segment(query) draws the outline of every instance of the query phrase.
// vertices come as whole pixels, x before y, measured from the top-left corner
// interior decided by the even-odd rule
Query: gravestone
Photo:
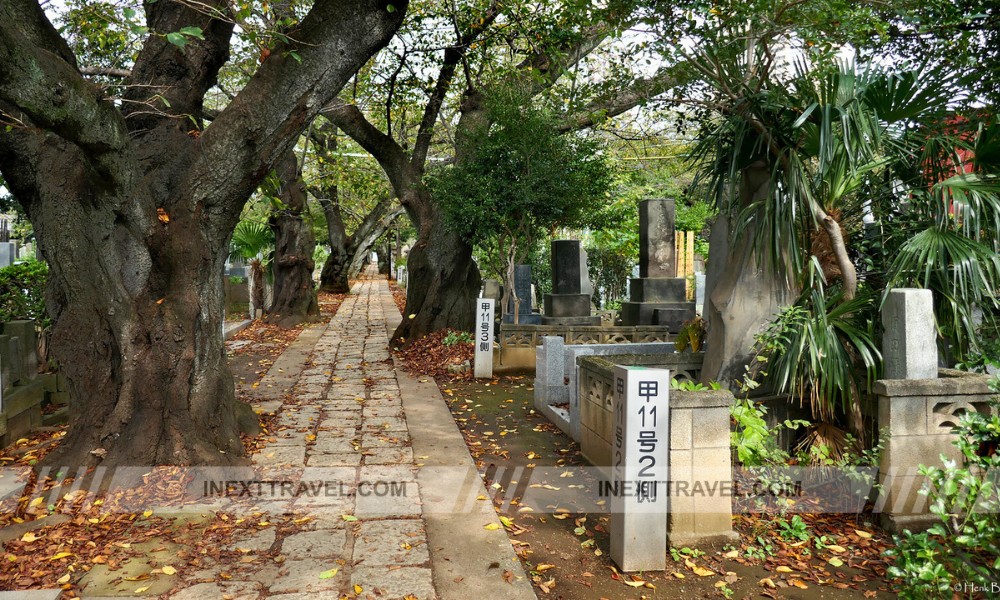
[[[0,242],[0,268],[6,267],[14,264],[17,258],[17,252],[16,243],[12,242]]]
[[[493,378],[493,340],[495,300],[491,298],[481,298],[476,301],[476,343],[474,359],[474,378]]]
[[[669,451],[670,434],[669,398],[670,378],[668,370],[616,365],[614,372],[614,425],[612,486],[615,491],[610,519],[610,543],[611,557],[623,571],[660,571],[666,568],[668,510],[670,477],[667,458]]]
[[[531,281],[531,265],[516,265],[514,271],[514,293],[519,301],[517,305],[517,324],[541,324],[541,316],[533,312],[533,293]],[[513,313],[515,304],[512,297],[503,315],[503,323],[515,323]]]
[[[29,320],[9,321],[3,325],[3,333],[18,341],[18,349],[23,367],[20,377],[26,380],[34,380],[37,376],[38,366],[37,343],[37,335],[34,322]]]
[[[541,324],[552,325],[600,325],[600,316],[591,315],[591,297],[594,290],[589,278],[585,252],[579,240],[553,240],[551,244],[553,293],[544,295],[544,314]]]
[[[671,199],[656,199],[654,200],[644,200],[639,203],[640,271],[639,278],[676,278],[677,272],[675,249],[675,201]]]
[[[495,279],[484,279],[483,285],[482,298],[490,298],[499,301],[502,295],[502,289],[499,281]]]
[[[640,252],[639,277],[630,280],[630,300],[623,303],[621,311],[622,324],[627,326],[646,325],[667,326],[671,332],[677,332],[684,323],[695,317],[695,303],[687,301],[687,280],[676,276],[677,270],[675,250],[674,219],[675,204],[673,199],[643,200],[639,203],[640,224]]]
[[[938,375],[938,357],[932,291],[924,289],[891,289],[882,309],[882,319],[884,330],[882,351],[884,363],[884,379],[936,379]]]
[[[8,340],[10,361],[10,368],[8,381],[9,385],[19,385],[24,379],[24,373],[23,346],[20,338],[15,336],[8,336]]]

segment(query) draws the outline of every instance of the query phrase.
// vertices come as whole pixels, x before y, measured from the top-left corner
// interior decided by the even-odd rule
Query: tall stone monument
[[[593,287],[589,279],[586,252],[579,240],[553,240],[551,244],[553,293],[544,295],[544,313],[541,322],[547,325],[600,325],[600,316],[591,316],[591,301]]]
[[[639,205],[640,229],[640,254],[639,277],[630,279],[630,301],[623,303],[621,313],[622,323],[627,326],[644,325],[657,325],[669,327],[670,331],[677,332],[685,322],[695,317],[695,304],[686,300],[686,279],[677,275],[674,226],[675,218],[675,201],[671,199],[642,200]]]

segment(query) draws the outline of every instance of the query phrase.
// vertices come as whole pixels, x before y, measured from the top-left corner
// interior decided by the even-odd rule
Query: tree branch
[[[567,44],[557,50],[536,54],[523,60],[518,66],[518,70],[526,73],[520,79],[525,88],[532,97],[551,87],[568,69],[582,60],[597,48],[613,31],[611,25],[605,22],[600,22],[590,26],[573,44]]]
[[[176,128],[177,116],[200,115],[205,94],[216,83],[219,70],[229,59],[229,50],[234,24],[231,20],[220,19],[215,16],[228,14],[229,8],[224,0],[204,0],[201,6],[193,7],[181,2],[144,2],[147,23],[150,32],[131,70],[124,96],[126,102],[122,108],[131,132],[148,131],[162,125]],[[167,35],[176,33],[186,27],[196,27],[201,30],[204,40],[186,38],[188,42],[182,49],[167,40]],[[160,111],[149,111],[146,106],[156,106]]]
[[[243,205],[259,181],[295,142],[300,134],[369,58],[386,45],[401,23],[408,3],[404,0],[392,2],[395,10],[389,12],[385,0],[317,0],[288,44],[273,51],[247,85],[200,136],[202,152],[192,169],[191,177],[198,182],[195,201],[204,203],[209,213],[223,215],[219,226],[227,230],[235,224]]]
[[[0,98],[24,113],[34,125],[52,132],[81,148],[101,175],[111,182],[121,174],[116,163],[129,144],[127,130],[119,112],[82,78],[73,64],[67,62],[58,54],[37,46],[33,42],[41,38],[30,38],[23,33],[29,27],[17,27],[17,22],[0,22]]]
[[[336,99],[324,109],[322,114],[340,129],[353,139],[375,158],[383,169],[398,195],[407,183],[405,176],[410,164],[402,147],[392,138],[384,133],[371,123],[357,107],[340,99]]]
[[[119,68],[94,66],[85,66],[80,68],[80,73],[86,76],[102,76],[122,78],[129,78],[132,74],[132,70]]]
[[[663,68],[651,77],[638,80],[632,85],[627,88],[615,90],[610,96],[594,100],[582,109],[565,117],[558,127],[559,131],[566,132],[587,128],[607,119],[617,116],[633,108],[673,87],[677,82],[672,68]]]
[[[486,11],[481,20],[476,21],[457,38],[456,45],[445,49],[443,62],[433,91],[425,108],[414,147],[411,163],[418,171],[423,172],[432,137],[435,124],[446,96],[451,86],[457,66],[461,61],[466,50],[486,29],[490,27],[499,15],[498,1],[494,0]]]

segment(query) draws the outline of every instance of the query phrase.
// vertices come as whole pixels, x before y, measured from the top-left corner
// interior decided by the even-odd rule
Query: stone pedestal
[[[730,437],[730,410],[734,400],[733,394],[727,390],[707,391],[691,391],[671,390],[669,460],[672,486],[667,538],[671,547],[719,547],[739,540],[739,536],[732,528],[732,500],[733,488]]]
[[[593,287],[589,280],[586,258],[586,253],[579,240],[555,240],[551,242],[553,294],[545,294],[543,301],[544,315],[541,320],[542,325],[601,325],[600,316],[591,316],[591,299]]]

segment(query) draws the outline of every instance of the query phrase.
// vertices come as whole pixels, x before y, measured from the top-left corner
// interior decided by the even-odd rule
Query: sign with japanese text
[[[611,556],[623,571],[662,570],[666,567],[666,541],[668,508],[669,406],[670,375],[668,370],[637,367],[616,366],[614,373],[614,392],[612,455],[612,485],[614,492],[611,520]]]
[[[479,378],[493,378],[493,339],[495,304],[495,300],[490,298],[478,298],[476,302],[475,356],[474,361],[474,377]]]

